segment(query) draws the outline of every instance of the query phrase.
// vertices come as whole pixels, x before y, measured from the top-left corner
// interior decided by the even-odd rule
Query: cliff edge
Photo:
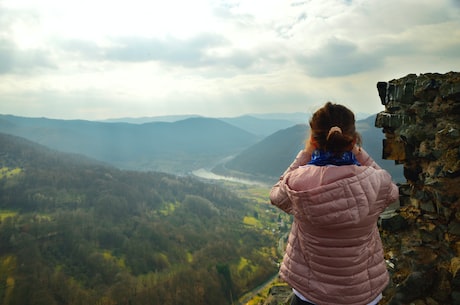
[[[381,225],[387,261],[392,280],[386,292],[387,304],[408,304],[414,302],[418,304],[460,304],[460,224],[460,73],[450,72],[445,74],[431,73],[418,75],[410,74],[405,77],[377,84],[378,93],[385,110],[377,115],[375,126],[382,129],[385,134],[383,145],[383,158],[392,160],[404,166],[404,173],[407,183],[400,186],[401,207],[388,215],[383,215]]]

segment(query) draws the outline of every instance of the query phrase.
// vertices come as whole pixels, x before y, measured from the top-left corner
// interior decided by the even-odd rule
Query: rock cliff
[[[407,183],[400,186],[401,200],[400,208],[383,216],[381,224],[382,230],[382,238],[386,251],[386,257],[392,281],[385,294],[388,304],[460,304],[460,224],[460,73],[450,72],[445,74],[430,73],[418,75],[410,74],[405,77],[377,84],[378,93],[385,110],[377,115],[375,125],[383,130],[385,137],[383,145],[383,158],[392,160],[404,166],[404,173]]]
[[[431,73],[417,75],[411,74],[399,79],[377,83],[377,90],[385,110],[377,115],[375,126],[382,129],[385,134],[383,145],[383,158],[393,160],[404,167],[404,173],[407,183],[400,185],[400,206],[391,208],[382,215],[379,224],[385,249],[385,257],[391,277],[390,284],[384,292],[384,298],[379,304],[397,305],[401,304],[436,305],[460,304],[460,125],[460,72],[450,72],[445,74]],[[275,293],[269,295],[265,304],[287,304],[286,295],[290,289],[286,286],[274,288]]]

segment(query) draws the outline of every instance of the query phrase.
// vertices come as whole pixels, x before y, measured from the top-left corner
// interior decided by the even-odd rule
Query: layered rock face
[[[386,258],[392,279],[389,287],[385,292],[384,304],[460,304],[460,73],[451,72],[444,74],[431,73],[418,75],[410,74],[405,77],[377,84],[378,93],[385,110],[377,115],[375,126],[382,129],[386,137],[383,144],[383,158],[393,160],[404,167],[404,174],[408,183],[400,186],[401,200],[401,207],[385,215],[382,219],[382,239],[386,250]]]

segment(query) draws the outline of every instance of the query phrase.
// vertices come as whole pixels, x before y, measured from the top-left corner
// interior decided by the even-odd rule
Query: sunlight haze
[[[147,1],[143,0],[115,1],[0,0],[0,113],[21,116],[95,120],[123,117],[140,117],[185,114],[195,114],[213,117],[236,116],[249,113],[265,113],[310,112],[328,100],[344,104],[356,112],[376,113],[382,110],[375,83],[402,77],[411,73],[460,71],[460,2],[456,0],[354,1],[350,0],[274,1],[225,1],[212,0],[182,1]]]

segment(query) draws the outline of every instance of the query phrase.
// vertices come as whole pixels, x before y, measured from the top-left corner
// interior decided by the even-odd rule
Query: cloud
[[[57,47],[70,55],[77,56],[84,60],[97,61],[103,60],[117,62],[134,63],[156,61],[183,66],[197,66],[210,62],[206,58],[206,52],[210,48],[226,44],[223,38],[216,35],[210,35],[205,34],[186,40],[182,40],[172,37],[163,38],[151,37],[153,38],[136,36],[126,37],[113,37],[109,38],[103,43],[99,43],[87,40],[61,40],[57,42]]]
[[[46,68],[56,68],[48,51],[44,48],[40,46],[29,46],[36,43],[35,38],[32,34],[33,30],[40,22],[40,18],[35,11],[31,10],[9,9],[2,7],[0,9],[0,75],[11,74],[29,74],[34,72],[39,69]]]
[[[382,58],[374,53],[368,53],[358,48],[357,45],[351,42],[335,38],[329,39],[329,40],[312,54],[308,55],[298,55],[296,59],[299,64],[303,66],[305,73],[310,76],[317,77],[334,77],[345,76],[371,70],[382,65]]]
[[[458,21],[460,17],[460,11],[450,5],[452,0],[430,1],[425,0],[416,2],[408,1],[395,3],[389,2],[348,2],[332,0],[322,2],[321,6],[315,7],[311,2],[299,7],[303,13],[303,18],[297,19],[285,37],[305,37],[304,43],[299,43],[298,53],[295,57],[296,62],[301,66],[306,75],[319,78],[334,77],[346,77],[362,73],[366,73],[381,70],[386,72],[395,67],[387,66],[395,61],[402,65],[409,73],[414,61],[424,62],[438,58],[451,60],[455,58],[455,51],[460,42],[460,32],[458,28]]]
[[[202,34],[193,38],[181,40],[173,37],[169,37],[165,39],[155,38],[132,37],[120,38],[114,38],[111,42],[115,45],[105,50],[105,56],[108,60],[132,62],[153,61],[159,61],[171,63],[184,66],[198,66],[210,62],[207,58],[206,53],[209,49],[227,44],[224,38],[218,35],[212,34]]]
[[[1,105],[1,111],[8,110],[17,114],[28,111],[43,115],[50,111],[58,117],[58,109],[63,115],[84,117],[85,108],[95,116],[117,116],[111,111],[129,112],[131,116],[158,113],[169,114],[176,112],[226,113],[273,111],[297,111],[312,101],[349,100],[363,109],[374,111],[381,103],[369,103],[375,96],[375,82],[414,73],[451,71],[460,68],[458,53],[460,46],[460,2],[456,0],[367,1],[363,0],[296,0],[292,2],[259,0],[247,1],[236,0],[158,1],[135,0],[111,2],[107,0],[70,3],[38,0],[30,1],[0,0],[0,97],[15,102]]]
[[[241,49],[235,48],[230,41],[223,36],[211,33],[204,33],[188,39],[179,39],[171,36],[164,38],[150,37],[111,37],[103,45],[92,41],[78,40],[59,40],[56,44],[57,48],[64,51],[69,56],[91,61],[106,61],[118,63],[130,63],[157,62],[164,65],[178,66],[189,68],[205,68],[214,67],[238,69],[244,69],[257,68],[261,62],[279,64],[286,62],[286,56],[268,46],[262,46],[257,49]]]
[[[0,39],[0,74],[19,73],[29,73],[37,69],[42,68],[55,68],[55,66],[50,59],[46,51],[34,49],[26,49],[24,50],[17,47],[14,43],[9,40],[5,39]]]
[[[104,49],[94,41],[78,39],[57,38],[52,43],[52,48],[62,53],[64,53],[60,54],[68,57],[74,57],[86,60],[99,60],[103,59],[104,55]]]

